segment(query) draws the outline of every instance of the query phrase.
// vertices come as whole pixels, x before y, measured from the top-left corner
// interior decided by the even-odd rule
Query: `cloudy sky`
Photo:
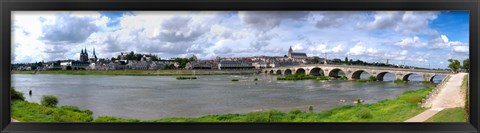
[[[296,51],[306,52],[308,56],[318,56],[323,57],[327,53],[328,58],[339,58],[343,60],[346,56],[354,60],[358,59],[371,62],[384,62],[389,58],[389,63],[413,65],[423,67],[442,68],[447,68],[447,60],[451,58],[464,59],[468,58],[468,37],[469,21],[468,12],[460,11],[437,12],[433,11],[398,12],[392,11],[383,12],[365,11],[334,12],[320,11],[213,11],[206,12],[188,11],[179,12],[155,11],[129,12],[93,11],[89,12],[83,11],[66,12],[62,11],[49,12],[41,11],[17,11],[12,13],[12,63],[20,63],[66,59],[78,59],[82,48],[87,48],[90,56],[94,47],[99,58],[110,58],[117,55],[121,52],[131,51],[156,54],[163,58],[196,56],[202,59],[212,59],[218,56],[223,57],[239,57],[260,55],[275,56],[284,56],[290,46]]]

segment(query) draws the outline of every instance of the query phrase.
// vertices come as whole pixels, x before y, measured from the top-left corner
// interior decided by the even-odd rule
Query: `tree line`
[[[469,68],[470,64],[469,58],[468,58],[464,60],[463,59],[463,64],[461,64],[459,60],[455,59],[451,59],[447,60],[451,63],[447,66],[455,73],[457,73],[462,70],[466,72],[469,72]]]

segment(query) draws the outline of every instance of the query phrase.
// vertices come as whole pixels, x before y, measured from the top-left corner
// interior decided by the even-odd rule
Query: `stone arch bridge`
[[[360,79],[360,75],[365,72],[372,76],[376,77],[377,80],[383,81],[383,77],[388,73],[394,74],[396,77],[396,79],[400,79],[408,82],[408,77],[413,74],[416,74],[422,76],[424,81],[433,81],[433,78],[438,75],[447,75],[452,73],[450,71],[434,70],[409,69],[399,68],[380,67],[362,66],[335,65],[315,64],[313,65],[304,65],[284,67],[271,68],[263,69],[262,72],[268,74],[280,74],[285,75],[296,74],[315,75],[313,76],[323,75],[333,77],[338,77],[340,72],[343,72],[348,79],[351,80]]]

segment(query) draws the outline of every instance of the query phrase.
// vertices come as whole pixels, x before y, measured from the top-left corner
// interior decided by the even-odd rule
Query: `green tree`
[[[349,57],[345,57],[345,64],[350,65],[348,58]]]
[[[158,59],[157,55],[152,55],[151,58],[152,61],[158,61],[160,59]]]
[[[468,58],[463,61],[463,65],[462,68],[468,72],[469,72],[469,68],[470,64],[469,58]]]
[[[37,68],[37,66],[35,65],[31,65],[31,70],[36,70]]]
[[[169,64],[171,65],[166,64],[168,65],[165,65],[164,64],[163,69],[167,70],[174,69],[175,68],[174,64]]]
[[[24,97],[22,92],[16,91],[12,86],[10,90],[11,96],[11,100],[20,100],[24,101],[25,99],[25,97]]]
[[[186,64],[191,60],[188,58],[175,58],[174,62],[180,63],[179,64],[179,68],[185,68]]]
[[[46,95],[42,97],[41,102],[42,105],[50,107],[54,107],[58,104],[58,100],[57,97],[49,95]]]
[[[320,62],[320,58],[318,57],[313,57],[312,62],[314,64],[318,64]]]
[[[135,55],[134,51],[131,51],[130,53],[125,56],[125,60],[135,60]]]
[[[460,62],[457,60],[451,59],[447,60],[451,63],[447,66],[451,69],[452,69],[453,72],[457,73],[458,71],[461,67]]]
[[[135,54],[134,60],[139,61],[142,59],[143,55],[141,54]]]

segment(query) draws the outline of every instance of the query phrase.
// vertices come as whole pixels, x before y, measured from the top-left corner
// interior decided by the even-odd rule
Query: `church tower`
[[[84,52],[82,48],[80,55],[80,59],[78,60],[83,61],[84,59]]]
[[[88,55],[87,49],[85,47],[85,61],[88,61],[89,56]]]
[[[291,58],[292,58],[292,55],[291,55],[293,51],[291,45],[288,51],[288,57]]]
[[[80,61],[84,62],[88,61],[88,53],[86,49],[82,49],[81,52],[80,57]]]
[[[95,48],[93,48],[93,54],[94,62],[98,61],[97,60],[97,57],[95,53]]]

